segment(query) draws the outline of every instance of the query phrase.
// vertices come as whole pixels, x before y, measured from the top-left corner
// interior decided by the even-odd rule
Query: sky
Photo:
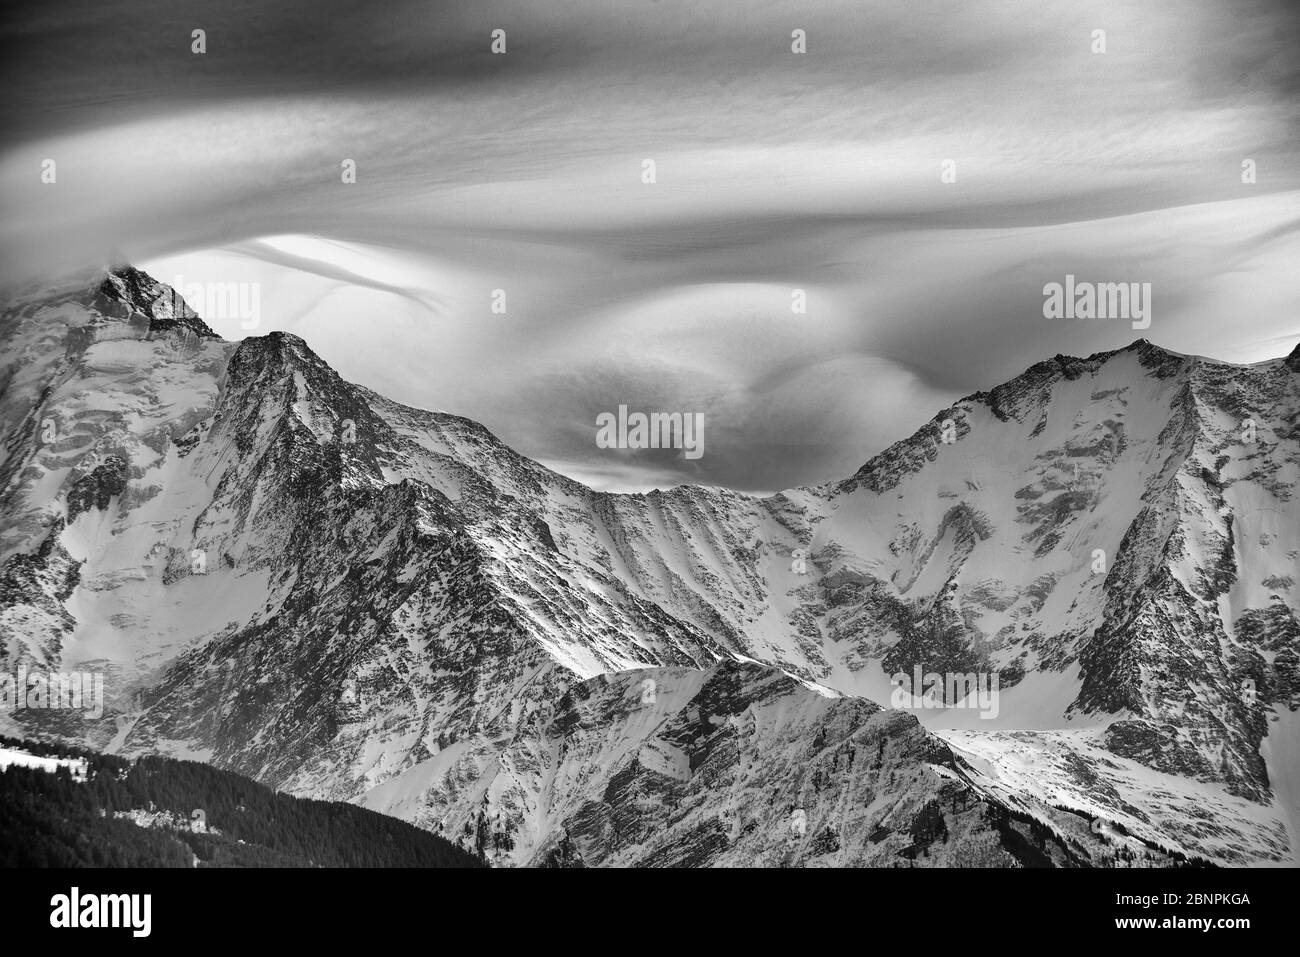
[[[471,2],[10,2],[0,11],[5,137],[0,148],[0,284],[7,288],[128,260],[167,283],[246,283],[258,291],[258,316],[204,315],[227,339],[291,330],[348,378],[410,404],[476,418],[518,450],[600,489],[641,490],[690,482],[761,492],[840,479],[961,396],[996,385],[1052,354],[1086,355],[1146,338],[1169,349],[1243,363],[1285,355],[1300,341],[1300,15],[1290,3],[1253,0],[765,2],[498,0]],[[618,409],[703,414],[705,454],[598,448],[595,418]],[[1136,330],[1128,319],[1045,318],[1044,284],[1078,281],[1151,283],[1150,327]],[[205,53],[193,52],[192,30],[205,30]],[[491,52],[495,29],[505,30],[505,53]]]

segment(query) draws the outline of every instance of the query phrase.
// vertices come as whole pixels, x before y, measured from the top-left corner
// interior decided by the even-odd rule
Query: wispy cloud
[[[1015,3],[630,3],[177,4],[149,1],[22,7],[3,32],[10,137],[0,159],[0,248],[7,281],[45,276],[117,256],[144,262],[160,275],[262,282],[264,328],[293,328],[349,377],[413,403],[477,417],[521,451],[630,488],[692,480],[763,490],[840,477],[960,394],[996,383],[1045,355],[1119,347],[1139,334],[1119,323],[1051,323],[1041,318],[1042,284],[1070,272],[1105,280],[1153,282],[1157,313],[1147,336],[1171,348],[1244,360],[1275,354],[1294,331],[1299,176],[1296,18],[1283,3]],[[595,415],[621,403],[703,412],[710,422],[705,456],[611,454],[593,445]],[[508,54],[491,54],[489,32],[507,30]],[[207,54],[190,53],[191,29],[207,30]],[[807,31],[808,53],[791,53],[791,30]],[[57,183],[41,182],[43,160],[57,161]],[[807,313],[791,311],[793,289],[807,293]],[[342,182],[343,160],[357,162],[357,183]],[[1095,29],[1106,30],[1106,53],[1092,53]],[[495,289],[506,293],[506,314],[490,310]],[[1241,163],[1255,161],[1257,181],[1242,183]],[[655,161],[655,183],[643,182],[644,160]]]

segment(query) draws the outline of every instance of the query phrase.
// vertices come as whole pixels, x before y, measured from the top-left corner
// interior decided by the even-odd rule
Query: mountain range
[[[1147,341],[1084,358],[1055,355],[994,389],[964,397],[844,479],[765,496],[688,485],[641,495],[596,492],[513,451],[475,421],[405,406],[343,379],[300,338],[283,332],[225,342],[169,288],[129,266],[82,286],[13,293],[0,314],[0,517],[0,672],[92,670],[105,675],[105,717],[32,707],[0,715],[0,733],[73,742],[123,756],[160,755],[204,761],[296,795],[356,803],[481,850],[493,864],[524,866],[927,866],[1294,865],[1300,857],[1300,354],[1246,366],[1168,352]],[[985,681],[992,699],[967,698],[952,676]],[[916,676],[946,678],[926,696]]]

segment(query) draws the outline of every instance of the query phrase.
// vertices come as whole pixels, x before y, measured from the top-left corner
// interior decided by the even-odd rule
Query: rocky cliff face
[[[13,302],[0,317],[7,364],[1,376],[0,667],[93,668],[109,674],[110,720],[82,721],[70,712],[25,710],[0,718],[13,732],[71,735],[122,751],[196,755],[296,793],[352,800],[451,835],[504,864],[982,864],[1168,862],[1180,855],[1236,863],[1293,860],[1297,830],[1300,682],[1299,378],[1296,357],[1244,367],[1170,354],[1146,342],[1086,359],[1056,356],[997,389],[965,398],[840,482],[761,498],[691,486],[645,495],[599,494],[516,454],[471,420],[404,407],[339,378],[302,340],[282,333],[226,344],[164,287],[135,270],[118,270],[95,288]],[[949,683],[926,703],[909,681],[918,672],[997,678],[993,707],[977,708]]]

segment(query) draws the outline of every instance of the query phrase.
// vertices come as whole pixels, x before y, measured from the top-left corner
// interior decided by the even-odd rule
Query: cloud
[[[1246,361],[1290,350],[1299,181],[1294,14],[1274,3],[1153,2],[1004,4],[1000,3],[726,3],[395,3],[320,2],[194,4],[145,2],[17,6],[0,35],[6,82],[23,93],[6,107],[7,144],[0,156],[0,279],[13,283],[128,257],[170,278],[261,283],[263,326],[299,332],[346,376],[404,401],[478,418],[522,452],[631,487],[695,480],[759,490],[838,479],[960,395],[996,384],[1046,355],[1116,349],[1141,333],[1168,347]],[[597,411],[649,403],[707,414],[707,454],[695,463],[668,455],[602,455],[591,440]],[[1041,286],[1069,272],[1106,281],[1152,281],[1158,298],[1152,329],[1044,321]],[[492,28],[508,30],[507,56],[489,53]],[[190,54],[190,29],[207,29],[208,54]],[[794,28],[807,30],[808,54],[789,52]],[[1106,29],[1107,53],[1091,53],[1092,30]],[[794,288],[807,292],[808,313],[790,311]],[[41,182],[42,160],[57,161],[57,183]],[[1257,163],[1257,182],[1241,182],[1243,159]],[[357,162],[357,183],[342,182],[343,160]],[[507,294],[506,315],[491,311],[495,290]],[[955,161],[956,182],[941,180],[944,160]],[[654,160],[655,182],[643,182],[644,160]]]

